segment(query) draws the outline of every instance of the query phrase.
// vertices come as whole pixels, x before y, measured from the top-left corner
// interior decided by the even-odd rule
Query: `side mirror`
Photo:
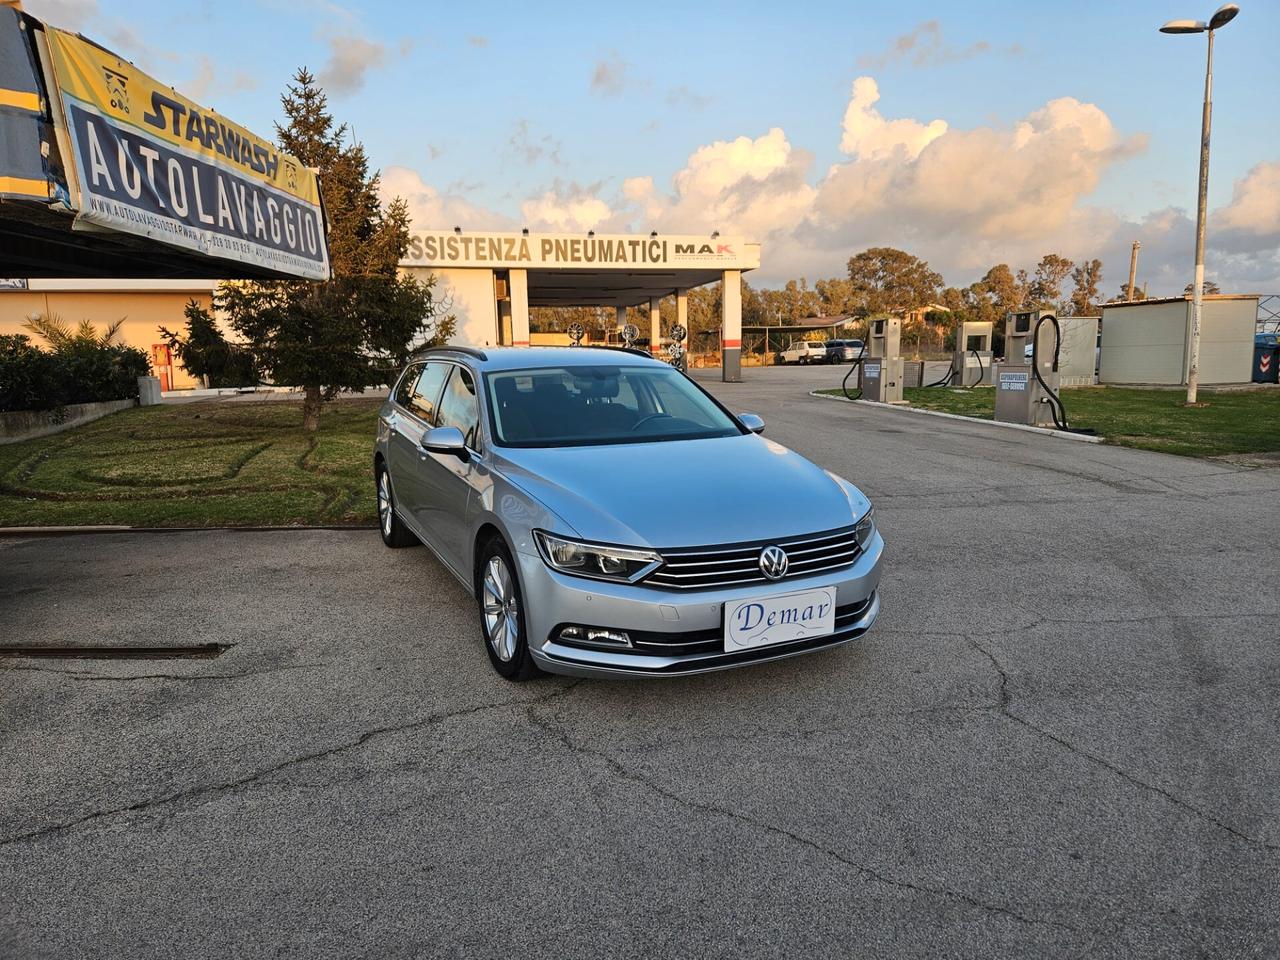
[[[765,426],[763,419],[758,415],[751,413],[743,413],[738,415],[739,422],[752,433],[757,434],[762,434]]]
[[[430,428],[422,436],[421,447],[424,452],[455,456],[464,461],[469,458],[463,433],[459,428],[450,426]]]

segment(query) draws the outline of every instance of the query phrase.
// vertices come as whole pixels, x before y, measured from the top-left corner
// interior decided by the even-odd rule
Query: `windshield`
[[[597,366],[554,367],[485,373],[487,399],[496,443],[508,447],[537,447],[632,443],[734,436],[743,433],[733,419],[684,375],[667,366]]]

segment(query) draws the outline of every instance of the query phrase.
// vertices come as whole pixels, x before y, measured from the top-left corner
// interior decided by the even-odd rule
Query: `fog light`
[[[626,646],[630,646],[629,636],[625,632],[603,629],[589,629],[587,632],[587,639],[591,642],[601,642],[621,645]]]
[[[599,628],[576,625],[569,625],[560,628],[556,636],[559,641],[577,644],[584,644],[605,647],[625,647],[630,648],[632,645],[627,632],[605,628]]]

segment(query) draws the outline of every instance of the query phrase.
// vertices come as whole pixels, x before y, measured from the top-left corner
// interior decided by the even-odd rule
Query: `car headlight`
[[[860,549],[865,550],[875,533],[874,510],[870,509],[864,516],[855,526],[855,536]]]
[[[632,582],[647,574],[662,563],[662,557],[657,552],[590,543],[568,539],[537,530],[534,535],[544,561],[554,569],[572,575],[624,582]]]

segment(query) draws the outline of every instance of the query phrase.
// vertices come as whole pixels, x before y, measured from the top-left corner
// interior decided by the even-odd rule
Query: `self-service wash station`
[[[1059,397],[1060,382],[1059,361],[1061,334],[1057,318],[1050,310],[1032,310],[1007,313],[1005,323],[1005,355],[1008,359],[1000,364],[995,375],[996,392],[994,418],[999,421],[1068,430],[1065,410]],[[1032,357],[1029,363],[1024,359],[1027,343],[1032,343]]]
[[[993,336],[993,323],[986,321],[964,321],[957,332],[950,385],[963,387],[976,386],[990,381],[989,376],[993,360],[992,342]]]
[[[885,403],[903,403],[903,360],[900,354],[901,320],[895,317],[872,319],[869,324],[868,343],[868,354],[862,365],[863,397],[868,400]]]

